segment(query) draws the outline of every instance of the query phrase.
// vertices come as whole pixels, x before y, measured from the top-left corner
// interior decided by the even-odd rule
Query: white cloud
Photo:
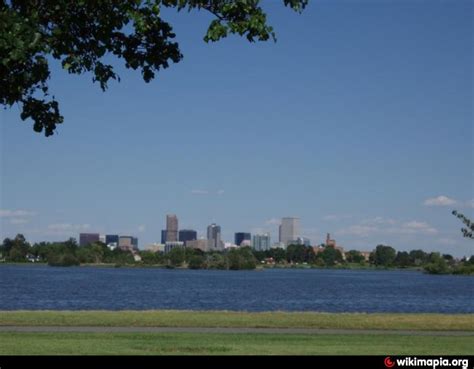
[[[418,234],[433,235],[438,233],[438,230],[425,222],[415,220],[402,223],[393,219],[387,218],[377,217],[375,218],[367,219],[358,224],[352,225],[348,227],[340,229],[335,233],[343,235],[348,235],[360,237],[368,237],[375,234],[380,236],[390,234],[394,235],[411,234]]]
[[[90,225],[88,224],[77,224],[63,223],[59,223],[57,224],[51,224],[47,226],[48,230],[55,231],[84,231],[90,229]]]
[[[280,225],[281,223],[281,219],[277,218],[272,218],[265,221],[266,226],[267,225]]]
[[[466,205],[467,207],[474,208],[474,199],[472,199],[468,201],[467,200]]]
[[[417,233],[430,234],[434,234],[438,233],[437,229],[436,229],[425,222],[415,221],[410,221],[410,222],[403,223],[399,233]]]
[[[57,223],[55,224],[50,224],[45,228],[34,230],[29,231],[29,233],[35,233],[40,234],[44,236],[70,236],[75,233],[79,233],[86,232],[90,231],[90,224],[83,224],[61,223]]]
[[[366,219],[362,221],[363,224],[372,225],[392,225],[396,224],[396,221],[394,219],[381,217],[382,216],[376,216],[378,217],[370,218]]]
[[[25,224],[29,222],[29,220],[24,218],[11,218],[10,220],[10,224],[18,225],[23,224]]]
[[[191,189],[191,194],[196,195],[205,195],[209,194],[209,191],[200,189],[193,189],[192,191]]]
[[[364,225],[353,225],[346,228],[341,229],[337,231],[337,234],[346,235],[350,235],[362,237],[367,237],[372,234],[376,233],[380,230],[378,228],[374,226]]]
[[[144,232],[146,228],[146,226],[144,225],[139,225],[138,227],[138,231],[140,232]]]
[[[217,195],[223,195],[225,191],[222,189],[221,189],[217,191]]]
[[[426,206],[448,206],[453,205],[457,203],[457,201],[453,199],[443,195],[442,195],[435,197],[426,199],[423,204]]]
[[[411,221],[403,224],[406,227],[412,229],[424,229],[430,226],[425,222],[415,221]]]
[[[14,210],[4,209],[0,209],[0,217],[6,217],[4,218],[15,217],[25,217],[32,216],[36,215],[36,213],[32,211],[26,210]]]

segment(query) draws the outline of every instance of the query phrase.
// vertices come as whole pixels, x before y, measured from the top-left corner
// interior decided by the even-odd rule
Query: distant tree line
[[[311,266],[326,267],[357,267],[400,268],[419,268],[430,274],[474,274],[474,256],[457,260],[451,254],[441,254],[437,252],[432,252],[428,253],[422,250],[400,251],[397,252],[393,247],[385,245],[378,245],[371,253],[367,261],[360,251],[356,250],[352,250],[345,252],[344,257],[339,249],[329,246],[322,245],[319,252],[315,252],[313,247],[301,245],[289,245],[286,250],[282,249],[272,249],[265,251],[254,251],[254,254],[259,262],[272,258],[275,263],[279,264],[286,263],[291,265],[298,264],[307,264]]]
[[[130,252],[119,249],[111,250],[102,243],[95,243],[85,246],[79,246],[74,238],[61,242],[44,242],[29,244],[25,239],[23,235],[19,234],[13,239],[6,238],[0,246],[0,259],[11,262],[19,262],[38,261],[47,263],[52,266],[71,266],[90,263],[107,263],[128,264],[134,262],[134,257]]]
[[[134,255],[131,251],[118,248],[112,250],[100,241],[84,246],[79,246],[74,238],[61,242],[43,242],[32,244],[28,243],[23,235],[19,234],[14,239],[6,238],[0,246],[0,259],[9,262],[27,262],[31,261],[47,263],[52,266],[73,266],[83,264],[113,264],[117,266],[132,265],[159,265],[170,268],[185,267],[192,269],[228,269],[232,270],[247,269],[256,269],[257,261],[250,247],[227,250],[223,252],[204,252],[198,249],[184,248],[180,247],[174,248],[167,254],[148,251],[139,251],[135,254],[139,256],[140,261],[136,261]]]
[[[338,248],[322,245],[317,248],[301,245],[289,245],[286,249],[274,248],[264,251],[257,251],[248,247],[233,248],[222,251],[203,252],[199,249],[176,247],[167,253],[144,250],[136,251],[134,255],[131,251],[116,248],[112,250],[101,242],[92,243],[85,246],[79,246],[74,238],[63,242],[42,242],[31,245],[25,239],[24,235],[19,234],[13,239],[6,238],[0,246],[0,260],[8,262],[17,262],[40,261],[52,266],[71,266],[83,264],[113,264],[117,266],[127,265],[144,266],[160,266],[170,268],[186,267],[192,269],[250,270],[255,269],[257,265],[291,267],[307,266],[312,267],[332,267],[355,268],[364,267],[387,268],[416,268],[432,274],[474,274],[474,256],[457,260],[452,255],[435,252],[428,253],[422,250],[396,251],[393,247],[385,245],[378,245],[371,253],[368,261],[359,250],[351,250],[343,254]]]

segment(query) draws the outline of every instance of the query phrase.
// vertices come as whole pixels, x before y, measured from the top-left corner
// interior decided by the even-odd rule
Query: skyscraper
[[[161,233],[161,244],[165,244],[166,242],[166,230],[162,230]]]
[[[168,214],[166,217],[166,242],[177,242],[178,240],[178,219],[176,215],[172,214]]]
[[[257,234],[253,236],[252,246],[255,250],[259,251],[263,251],[268,250],[271,248],[271,238],[269,233],[264,233],[266,234]]]
[[[87,245],[95,242],[99,242],[100,238],[100,235],[97,233],[80,233],[79,238],[79,246],[85,246]]]
[[[210,250],[215,249],[213,250],[222,248],[221,247],[221,227],[214,223],[210,225],[209,225],[207,229],[207,237]]]
[[[190,241],[197,240],[197,233],[195,230],[187,229],[182,229],[184,230],[179,230],[179,241],[181,242],[185,242]]]
[[[106,245],[112,244],[116,244],[118,247],[119,240],[119,236],[117,235],[110,235],[110,234],[105,236],[105,241]]]
[[[235,245],[240,246],[243,241],[246,240],[251,240],[251,234],[249,233],[242,232],[238,232],[234,234],[236,235],[235,236],[234,240]]]
[[[287,245],[292,241],[294,241],[298,238],[299,234],[299,218],[293,217],[283,217],[279,230],[279,237],[280,237],[279,241]]]
[[[197,239],[199,240],[195,240],[187,241],[185,245],[187,247],[185,248],[199,249],[204,252],[208,251],[208,245],[209,241],[204,239]]]
[[[120,236],[119,238],[119,242],[118,247],[123,250],[129,250],[129,251],[133,250],[134,246],[133,243],[133,237],[131,236]]]

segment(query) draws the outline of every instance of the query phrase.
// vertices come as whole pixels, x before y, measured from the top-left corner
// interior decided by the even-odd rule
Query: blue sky
[[[278,41],[251,44],[235,36],[210,45],[201,41],[210,19],[207,14],[166,12],[164,17],[173,24],[184,55],[183,61],[161,72],[151,84],[145,84],[138,73],[118,67],[122,83],[111,83],[106,94],[91,82],[91,75],[71,76],[54,66],[50,89],[59,101],[65,121],[54,137],[46,138],[33,132],[30,122],[20,121],[18,107],[0,112],[1,156],[0,239],[21,232],[31,241],[64,239],[83,231],[137,235],[141,246],[160,240],[166,213],[177,213],[181,228],[196,228],[202,237],[207,225],[214,221],[222,226],[224,239],[232,241],[234,231],[270,232],[277,241],[277,220],[283,216],[300,216],[303,235],[319,245],[328,231],[344,248],[368,250],[383,242],[403,251],[416,248],[448,252],[458,256],[473,254],[472,242],[461,237],[459,220],[450,214],[453,208],[473,216],[473,39],[472,1],[412,1],[315,1],[299,16],[275,1],[263,1],[271,24],[276,28]]]

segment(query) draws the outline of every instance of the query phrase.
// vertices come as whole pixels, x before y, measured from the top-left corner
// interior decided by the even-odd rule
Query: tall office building
[[[178,240],[178,219],[176,215],[172,214],[168,214],[166,217],[166,242],[177,242]]]
[[[221,227],[214,223],[210,225],[209,225],[207,229],[207,237],[210,250],[215,249],[221,249]]]
[[[287,245],[292,241],[297,240],[299,233],[299,223],[300,219],[295,217],[283,217],[279,229],[279,241]]]
[[[299,236],[301,237],[296,237],[298,238],[290,243],[298,245],[303,245],[308,247],[311,246],[311,242],[309,238],[303,237]]]
[[[251,235],[250,233],[240,232],[236,232],[235,235],[234,241],[235,245],[240,246],[244,240],[246,240],[250,241],[251,239]]]
[[[118,246],[119,240],[119,236],[117,235],[106,235],[105,237],[105,241],[106,245],[112,244],[116,244],[116,246]]]
[[[208,242],[210,241],[203,239],[197,239],[199,240],[195,240],[187,241],[185,245],[187,249],[188,248],[199,249],[204,252],[208,251]]]
[[[185,242],[190,241],[197,240],[197,233],[195,230],[187,229],[182,229],[184,230],[179,230],[179,241],[181,242]]]
[[[130,251],[134,248],[133,241],[133,237],[131,236],[120,236],[119,238],[119,242],[118,247],[123,250],[130,250]]]
[[[255,250],[259,251],[263,251],[268,250],[271,248],[271,238],[269,233],[264,233],[266,234],[257,234],[253,236],[252,246]]]
[[[166,242],[166,230],[162,230],[161,233],[161,244],[165,244]]]
[[[92,243],[97,242],[99,242],[100,238],[100,237],[99,233],[80,233],[79,238],[79,246],[85,246]]]

